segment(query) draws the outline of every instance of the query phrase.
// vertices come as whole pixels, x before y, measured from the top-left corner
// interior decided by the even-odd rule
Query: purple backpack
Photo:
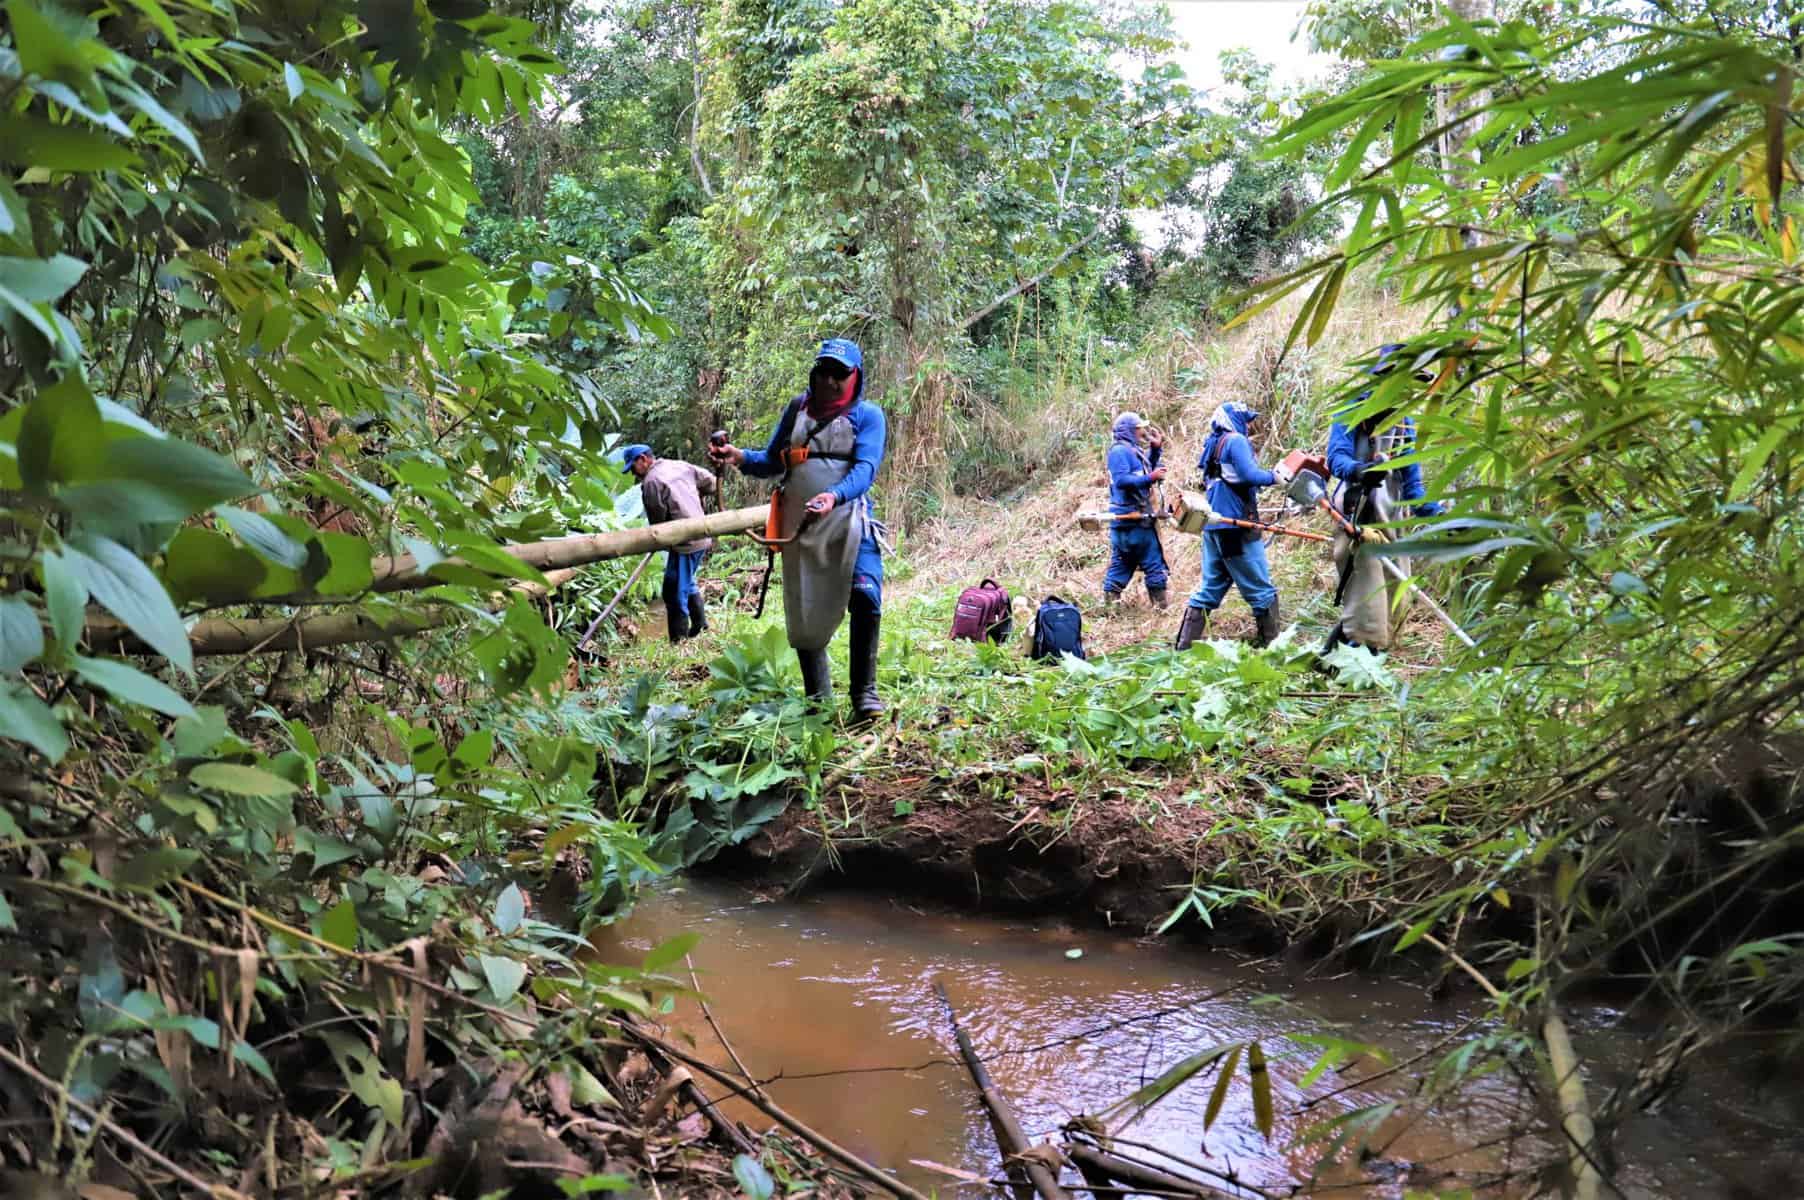
[[[995,580],[986,578],[979,585],[965,589],[957,599],[951,629],[951,638],[977,641],[986,639],[999,644],[1006,640],[1012,630],[1012,612],[1010,595]]]

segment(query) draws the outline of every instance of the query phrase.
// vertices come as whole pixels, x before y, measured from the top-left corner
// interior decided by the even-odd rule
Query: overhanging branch
[[[1012,299],[1036,287],[1071,257],[1101,236],[1104,228],[1100,227],[1065,250],[1050,264],[1036,275],[1003,293],[982,308],[958,323],[958,329],[966,329],[983,319]]]

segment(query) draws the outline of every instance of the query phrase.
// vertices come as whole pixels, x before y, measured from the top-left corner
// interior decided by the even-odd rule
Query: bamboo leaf
[[[1253,1101],[1255,1124],[1263,1136],[1269,1141],[1275,1128],[1272,1086],[1261,1044],[1256,1040],[1248,1043],[1248,1069]]]
[[[1346,272],[1347,264],[1343,259],[1323,282],[1321,298],[1314,304],[1314,312],[1307,337],[1307,345],[1312,348],[1318,343],[1334,311]]]
[[[1221,1111],[1231,1087],[1234,1072],[1238,1064],[1242,1049],[1237,1044],[1222,1065],[1218,1073],[1217,1081],[1213,1089],[1204,1114],[1204,1128],[1206,1132],[1212,1128]]]

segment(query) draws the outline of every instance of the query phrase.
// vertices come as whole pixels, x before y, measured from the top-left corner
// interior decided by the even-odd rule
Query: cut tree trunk
[[[411,612],[371,613],[359,611],[264,619],[214,618],[198,622],[188,633],[194,654],[209,655],[302,650],[401,638],[442,626],[456,619],[462,610],[450,605]],[[696,539],[748,531],[763,526],[768,511],[762,504],[653,526],[497,548],[545,572],[553,589],[574,577],[578,569],[600,561],[671,548]],[[420,570],[412,554],[373,561],[374,592],[393,592],[434,586],[443,582]],[[84,632],[90,652],[153,656],[155,652],[118,622],[102,617],[91,617]],[[543,595],[547,588],[496,578],[496,588],[527,595]]]

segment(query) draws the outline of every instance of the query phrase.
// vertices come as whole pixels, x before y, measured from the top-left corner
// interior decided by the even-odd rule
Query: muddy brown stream
[[[1319,1194],[1361,1198],[1472,1188],[1480,1195],[1530,1195],[1535,1181],[1521,1173],[1548,1153],[1531,1102],[1506,1071],[1467,1085],[1456,1100],[1425,1108],[1410,1101],[1428,1067],[1461,1041],[1489,1029],[1481,999],[1434,1002],[1422,988],[1358,975],[1299,981],[1227,956],[1060,925],[923,911],[882,897],[834,890],[795,901],[761,903],[731,884],[686,878],[647,894],[630,918],[596,938],[603,957],[632,962],[667,938],[692,929],[702,936],[693,956],[714,1014],[753,1073],[768,1078],[771,1097],[801,1120],[925,1191],[951,1196],[979,1193],[915,1159],[982,1175],[998,1174],[999,1155],[971,1080],[957,1056],[934,980],[943,982],[976,1046],[1032,1139],[1050,1134],[1075,1113],[1101,1111],[1192,1053],[1225,1042],[1257,1037],[1271,1061],[1277,1130],[1269,1143],[1257,1130],[1244,1059],[1216,1123],[1203,1130],[1213,1079],[1201,1078],[1178,1089],[1121,1133],[1281,1193],[1312,1179]],[[1632,1121],[1621,1140],[1623,1195],[1657,1197],[1728,1196],[1728,1180],[1755,1180],[1804,1163],[1795,1132],[1796,1100],[1763,1098],[1725,1076],[1693,1082],[1666,1112]],[[1302,1143],[1305,1128],[1350,1110],[1395,1101],[1401,1106],[1377,1131],[1381,1162],[1317,1168],[1322,1143]],[[1594,1086],[1634,1067],[1642,1042],[1603,1009],[1574,1014]],[[1379,1075],[1384,1063],[1365,1056],[1301,1088],[1324,1035],[1382,1046],[1402,1069]],[[684,1002],[670,1018],[710,1060],[729,1065],[695,1005]],[[760,1129],[770,1122],[743,1104],[731,1111]]]

